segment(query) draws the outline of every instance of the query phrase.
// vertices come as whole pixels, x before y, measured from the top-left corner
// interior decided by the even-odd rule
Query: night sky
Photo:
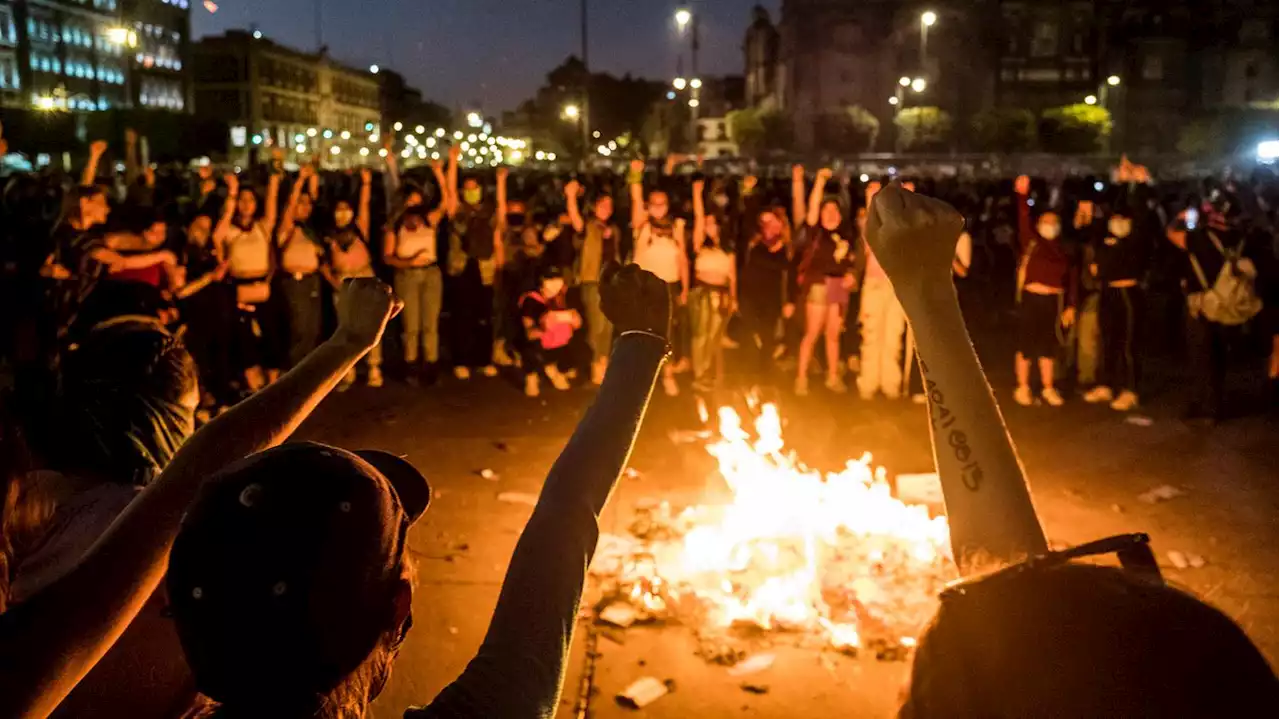
[[[198,0],[193,0],[193,33],[197,37],[255,24],[267,37],[298,49],[311,50],[316,47],[315,2],[324,4],[324,40],[335,58],[360,67],[376,63],[398,70],[428,98],[454,108],[480,107],[489,115],[511,108],[532,95],[550,69],[579,49],[579,0],[218,0],[218,11],[211,15]],[[743,67],[741,45],[755,0],[589,0],[591,69],[656,78],[675,76],[678,55],[683,54],[687,74],[689,40],[678,38],[672,14],[678,7],[689,7],[700,16],[700,74],[741,74]],[[779,0],[763,0],[776,21]]]

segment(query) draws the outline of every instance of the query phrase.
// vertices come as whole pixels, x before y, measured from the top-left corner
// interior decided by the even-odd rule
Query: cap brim
[[[358,450],[353,453],[372,466],[385,476],[396,493],[402,507],[411,523],[420,518],[429,505],[432,495],[432,491],[427,479],[420,471],[404,458],[391,453],[379,450]]]

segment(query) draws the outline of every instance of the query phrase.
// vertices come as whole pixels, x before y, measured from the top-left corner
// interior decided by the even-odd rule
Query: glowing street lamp
[[[911,81],[911,87],[912,91],[918,93],[922,92],[927,88],[927,84],[924,78],[917,77]]]
[[[563,107],[562,112],[562,117],[568,120],[575,121],[581,116],[581,110],[579,106],[575,104],[568,104]]]
[[[672,83],[674,88],[677,90],[684,90],[688,84],[685,78],[681,77],[674,78]]]
[[[676,11],[674,17],[678,28],[682,33],[685,28],[692,21],[692,15],[691,11],[685,8],[681,8]]]
[[[700,101],[696,98],[691,98],[688,102],[689,108],[695,108],[699,107]]]
[[[911,78],[906,76],[900,77],[898,82],[901,87],[909,87],[911,84]]]
[[[126,45],[134,48],[137,44],[137,36],[135,32],[123,27],[113,27],[106,30],[106,35],[109,42],[118,45]]]
[[[1098,99],[1095,95],[1089,94],[1091,95],[1086,96],[1084,100],[1087,105],[1094,105],[1098,103]]]
[[[891,106],[896,106],[900,104],[900,99],[896,96],[891,96],[888,101]]]
[[[694,78],[689,82],[689,86],[694,89],[699,89],[702,85],[702,81],[698,78]]]
[[[376,64],[371,64],[368,71],[372,74],[378,74],[381,68]]]
[[[1112,75],[1107,78],[1107,84],[1112,87],[1119,86],[1121,82],[1121,78],[1116,75]]]
[[[479,113],[475,112],[470,112],[467,116],[468,125],[472,127],[481,127],[483,124],[483,119]]]
[[[936,23],[938,18],[936,13],[932,11],[926,11],[921,14],[920,19],[922,25],[926,27],[931,27]]]

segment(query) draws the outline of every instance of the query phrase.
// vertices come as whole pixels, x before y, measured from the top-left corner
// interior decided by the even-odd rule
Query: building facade
[[[282,149],[288,162],[305,162],[314,159],[326,166],[344,167],[357,164],[378,148],[374,138],[382,126],[379,74],[338,64],[324,53],[312,54],[288,48],[246,31],[230,31],[223,35],[204,38],[193,46],[195,104],[199,114],[227,122],[230,126],[229,159],[235,162],[251,162],[258,158],[259,150]]]
[[[93,111],[138,107],[184,112],[189,104],[190,89],[186,67],[190,30],[190,0],[0,0],[0,104],[43,110]]]

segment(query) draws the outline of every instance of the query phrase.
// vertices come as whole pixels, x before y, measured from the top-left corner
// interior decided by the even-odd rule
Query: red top
[[[1022,252],[1026,260],[1025,286],[1036,283],[1064,292],[1065,306],[1073,308],[1076,304],[1078,273],[1074,271],[1072,260],[1063,247],[1060,239],[1047,240],[1039,236],[1031,220],[1030,206],[1026,195],[1017,195],[1018,227],[1018,237]]]
[[[142,268],[120,270],[109,274],[110,279],[122,281],[131,281],[144,283],[160,289],[166,280],[162,262],[158,261],[156,263]]]

